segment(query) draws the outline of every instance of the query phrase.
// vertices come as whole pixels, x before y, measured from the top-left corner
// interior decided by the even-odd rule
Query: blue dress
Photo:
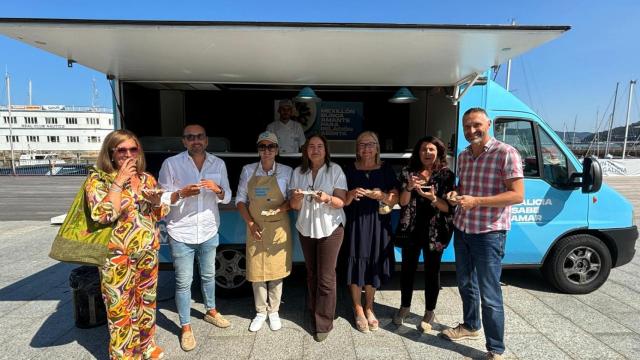
[[[345,207],[346,218],[345,235],[345,254],[347,258],[346,280],[348,284],[355,284],[359,286],[370,285],[377,289],[391,277],[394,261],[394,249],[391,239],[392,230],[391,223],[391,214],[383,215],[378,213],[379,204],[377,200],[364,197],[357,201],[352,201],[350,205]],[[369,189],[379,188],[386,193],[393,189],[398,189],[400,185],[395,173],[391,166],[384,164],[377,170],[359,170],[352,164],[346,168],[345,173],[347,179],[348,191],[358,187]]]

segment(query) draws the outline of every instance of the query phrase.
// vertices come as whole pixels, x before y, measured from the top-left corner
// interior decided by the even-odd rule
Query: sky
[[[311,2],[298,1],[188,0],[121,0],[99,1],[73,0],[4,0],[0,17],[156,20],[336,22],[450,24],[509,24],[513,18],[520,25],[568,25],[573,28],[561,37],[512,60],[511,90],[556,130],[573,130],[575,119],[577,131],[594,131],[599,123],[599,130],[604,130],[603,120],[610,115],[616,83],[620,82],[614,126],[624,126],[628,98],[629,82],[640,78],[640,21],[640,0],[585,1],[569,0],[452,1],[404,0],[387,1],[373,0],[326,0]],[[10,74],[12,104],[28,104],[28,81],[32,81],[33,104],[91,105],[93,78],[98,91],[97,105],[112,107],[111,91],[104,75],[82,66],[67,67],[66,60],[0,35],[0,65]],[[634,95],[632,104],[631,121],[640,121],[640,95]],[[0,104],[7,104],[6,87],[3,82],[1,86]],[[506,66],[502,66],[496,80],[504,86]]]

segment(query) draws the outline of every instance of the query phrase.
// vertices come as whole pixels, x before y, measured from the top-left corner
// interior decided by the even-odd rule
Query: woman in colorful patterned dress
[[[155,225],[158,220],[168,213],[169,206],[161,203],[161,195],[157,187],[157,183],[153,176],[145,172],[145,161],[140,142],[134,134],[127,130],[116,130],[107,135],[100,151],[95,169],[91,169],[86,186],[86,200],[91,211],[91,218],[100,223],[113,225],[113,231],[108,246],[109,254],[105,263],[100,270],[102,295],[106,306],[110,336],[109,355],[111,359],[161,359],[164,351],[154,342],[156,311],[156,292],[158,273],[159,232]]]

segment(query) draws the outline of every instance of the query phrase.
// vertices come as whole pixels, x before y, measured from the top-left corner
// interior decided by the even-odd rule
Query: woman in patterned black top
[[[427,136],[418,140],[413,150],[408,167],[404,168],[400,177],[402,188],[400,203],[402,207],[400,222],[397,230],[410,233],[409,239],[402,249],[401,292],[401,306],[393,318],[394,324],[401,325],[410,311],[414,278],[420,253],[423,252],[425,272],[425,313],[418,329],[424,332],[430,331],[440,287],[440,264],[443,251],[450,241],[453,229],[452,222],[454,210],[444,198],[446,194],[454,188],[455,176],[447,166],[446,157],[446,149],[442,141],[435,137]]]

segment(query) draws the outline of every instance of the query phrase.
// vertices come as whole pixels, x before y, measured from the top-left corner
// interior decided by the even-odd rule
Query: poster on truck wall
[[[321,102],[317,103],[309,102],[293,102],[294,107],[291,119],[292,120],[300,123],[306,135],[308,136],[314,133],[320,133],[332,140],[355,140],[358,135],[362,132],[363,126],[363,103],[359,102]],[[274,100],[274,120],[279,120],[279,116],[278,109],[280,100]]]
[[[301,126],[305,133],[310,133],[312,130],[316,120],[316,113],[317,105],[316,103],[296,102],[291,99],[278,99],[274,101],[274,121],[280,121],[280,115],[278,111],[279,107],[280,100],[290,100],[294,106],[293,111],[291,116],[291,120],[298,122]]]
[[[362,130],[363,122],[363,104],[360,102],[322,102],[318,104],[316,119],[313,129],[315,132],[319,132],[331,140],[355,140]]]

